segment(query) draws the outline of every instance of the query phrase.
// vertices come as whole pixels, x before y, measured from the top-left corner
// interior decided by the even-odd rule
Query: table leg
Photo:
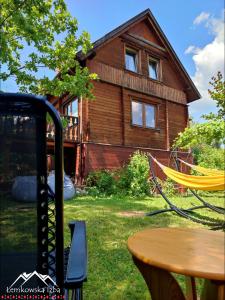
[[[217,281],[205,280],[203,289],[202,294],[200,299],[203,300],[225,300],[225,282]]]
[[[168,271],[155,267],[146,264],[135,257],[133,255],[133,260],[143,277],[147,285],[151,295],[151,299],[154,300],[186,300],[184,295],[179,285],[176,280]]]
[[[197,299],[196,283],[195,278],[190,276],[186,276],[186,299],[189,300],[197,300],[198,298]]]

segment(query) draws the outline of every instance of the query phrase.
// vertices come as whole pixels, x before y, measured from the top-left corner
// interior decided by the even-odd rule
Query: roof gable
[[[151,28],[149,23],[148,20],[144,19],[144,20],[130,27],[126,32],[126,33],[136,36],[159,46],[164,47],[163,43],[161,41],[157,35],[152,28]]]
[[[82,52],[78,53],[78,57],[80,60],[84,60],[89,57],[101,47],[108,43],[117,37],[126,32],[132,32],[132,34],[137,36],[140,29],[140,23],[145,21],[145,25],[150,25],[148,27],[149,31],[142,34],[144,39],[162,48],[166,49],[175,66],[180,72],[183,79],[186,84],[186,91],[189,102],[199,99],[201,96],[187,72],[182,64],[168,40],[150,10],[151,9],[147,9],[108,33],[104,36],[93,43],[93,48],[89,51],[87,55],[82,55]]]

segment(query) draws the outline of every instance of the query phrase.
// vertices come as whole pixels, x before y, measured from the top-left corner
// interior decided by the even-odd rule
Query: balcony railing
[[[78,142],[79,140],[79,134],[78,117],[71,116],[65,115],[61,115],[61,117],[64,129],[63,132],[64,137],[64,141],[71,142]],[[47,125],[47,138],[51,140],[52,138],[53,140],[55,135],[54,124],[50,123],[49,123]]]

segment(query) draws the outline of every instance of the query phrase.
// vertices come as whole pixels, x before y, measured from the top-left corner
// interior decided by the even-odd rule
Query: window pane
[[[145,105],[145,109],[146,123],[146,127],[149,127],[154,128],[155,126],[155,107],[151,105]]]
[[[149,61],[149,74],[150,78],[155,79],[159,78],[158,77],[157,70],[158,63],[155,61]]]
[[[76,116],[77,118],[78,114],[78,101],[76,98],[72,103],[71,110],[71,114],[72,116]]]
[[[132,102],[132,124],[136,125],[143,126],[143,122],[142,109],[142,104],[137,102]]]
[[[78,100],[76,97],[74,100],[70,102],[66,105],[64,107],[64,111],[65,115],[78,117]]]
[[[136,54],[131,52],[127,50],[126,53],[125,59],[126,63],[125,61],[126,65],[126,69],[130,70],[134,72],[137,72],[136,61]]]

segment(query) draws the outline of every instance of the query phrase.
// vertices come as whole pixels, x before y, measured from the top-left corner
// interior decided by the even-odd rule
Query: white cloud
[[[213,17],[205,17],[205,22],[204,27],[208,28],[213,37],[213,40],[202,48],[197,47],[192,45],[188,47],[185,51],[186,55],[187,54],[193,53],[193,59],[195,66],[195,73],[192,78],[195,84],[202,96],[201,100],[193,102],[190,106],[190,114],[194,116],[194,117],[198,117],[203,114],[216,111],[216,106],[214,101],[210,99],[208,92],[208,88],[210,88],[209,82],[212,76],[216,75],[218,71],[221,71],[224,76],[224,19],[217,19]],[[199,17],[199,15],[195,20]]]
[[[203,22],[207,20],[208,18],[209,20],[210,14],[205,12],[201,12],[201,14],[196,17],[193,22],[194,25],[198,25]]]
[[[193,45],[191,45],[185,50],[185,54],[189,54],[194,53],[192,54],[197,54],[201,49]]]

